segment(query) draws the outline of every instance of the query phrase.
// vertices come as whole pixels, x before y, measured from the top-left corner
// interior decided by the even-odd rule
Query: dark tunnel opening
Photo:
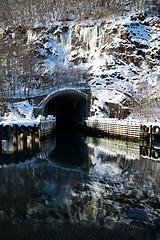
[[[62,131],[72,130],[70,129],[75,130],[77,125],[82,123],[86,116],[86,98],[77,93],[69,92],[70,93],[65,92],[64,93],[60,93],[53,97],[47,104],[45,108],[45,115],[52,115],[56,117],[56,125],[58,130],[64,130]]]

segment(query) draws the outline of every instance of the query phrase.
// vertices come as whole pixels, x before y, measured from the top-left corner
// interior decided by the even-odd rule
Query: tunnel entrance
[[[45,116],[50,115],[52,115],[56,117],[56,122],[57,128],[62,130],[73,129],[73,131],[76,127],[76,125],[82,123],[86,116],[86,98],[85,94],[82,94],[78,92],[72,91],[63,91],[65,92],[60,92],[53,95],[49,100],[45,106],[44,112]]]

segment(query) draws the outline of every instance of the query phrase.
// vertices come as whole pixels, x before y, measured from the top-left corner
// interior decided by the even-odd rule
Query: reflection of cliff
[[[109,239],[123,239],[131,235],[131,239],[135,239],[131,232],[138,234],[139,238],[143,240],[150,237],[151,232],[156,235],[156,230],[154,226],[159,219],[159,199],[160,173],[160,162],[140,157],[137,159],[127,159],[124,154],[120,155],[119,153],[109,155],[106,145],[102,144],[95,139],[93,144],[88,147],[79,139],[72,138],[66,145],[62,139],[57,139],[58,145],[52,145],[54,147],[48,156],[58,147],[59,151],[65,151],[71,145],[75,151],[73,155],[73,162],[77,153],[82,157],[82,152],[88,154],[84,159],[84,164],[86,159],[91,159],[92,163],[89,173],[84,165],[75,169],[56,167],[52,161],[46,161],[47,157],[43,158],[38,158],[33,162],[27,163],[23,165],[13,165],[5,168],[0,168],[0,233],[3,239],[9,239],[14,238],[18,240],[25,236],[24,239],[68,239],[94,239],[95,231],[98,239],[102,236],[110,236]],[[80,145],[76,150],[76,146],[80,140]],[[143,223],[143,230],[138,226]],[[127,218],[131,224],[126,225]],[[152,223],[152,229],[149,227]],[[124,236],[124,228],[126,235]],[[138,213],[137,216],[134,211]]]
[[[26,217],[28,213],[28,209],[29,205],[34,205],[34,199],[36,196],[36,189],[34,184],[33,171],[32,173],[32,167],[28,173],[27,172],[27,167],[21,165],[21,167],[19,166],[12,167],[8,168],[4,168],[0,169],[0,183],[1,181],[0,193],[1,197],[0,198],[0,211],[3,212],[12,218],[13,217]]]
[[[53,214],[53,212],[62,218],[65,218],[66,210],[65,211],[67,201],[72,200],[72,189],[76,183],[80,183],[82,186],[87,180],[84,172],[70,171],[63,169],[57,168],[52,165],[42,161],[38,164],[38,158],[37,161],[26,165],[20,165],[8,168],[4,168],[0,169],[0,180],[1,184],[0,193],[1,196],[0,201],[0,210],[6,214],[12,217],[19,217],[23,216],[25,218],[27,217],[35,219],[39,218],[45,219],[48,215]]]
[[[117,203],[122,209],[123,207],[123,212],[120,211],[118,214],[120,216],[130,217],[130,212],[132,207],[135,206],[139,209],[140,205],[144,210],[143,215],[145,216],[142,221],[146,221],[147,217],[149,222],[154,220],[153,211],[155,211],[159,220],[159,198],[156,197],[159,196],[160,176],[160,161],[158,161],[140,156],[138,158],[133,156],[133,158],[124,155],[116,152],[117,148],[111,151],[110,147],[108,151],[107,144],[105,149],[104,144],[101,146],[97,144],[93,144],[89,146],[91,147],[90,154],[91,160],[94,166],[92,167],[90,172],[97,183],[101,185],[100,189],[103,196],[103,198],[110,200],[115,207]],[[99,181],[94,177],[99,175]],[[133,216],[136,220],[138,215]],[[145,209],[147,205],[148,210]],[[152,216],[149,220],[149,218],[152,214]]]
[[[86,221],[90,223],[93,222],[105,221],[109,217],[116,217],[116,213],[114,210],[114,205],[109,204],[96,193],[91,185],[90,179],[84,172],[70,171],[54,167],[50,165],[36,164],[31,163],[27,166],[18,166],[18,168],[10,169],[12,168],[1,169],[0,179],[1,183],[0,193],[1,197],[0,202],[0,210],[6,214],[12,219],[17,217],[23,220],[27,218],[40,220],[41,219],[45,220],[49,216],[52,220],[55,219],[63,221],[72,219],[75,222],[81,222]]]
[[[90,174],[82,171],[71,170],[62,168],[58,168],[46,162],[41,159],[40,163],[38,159],[34,163],[13,167],[0,169],[0,180],[1,184],[0,191],[0,233],[7,233],[9,237],[17,236],[14,239],[21,239],[21,236],[25,236],[24,239],[46,239],[76,239],[91,239],[98,239],[93,237],[95,233],[99,237],[109,234],[111,240],[116,236],[121,233],[121,231],[117,224],[121,219],[125,219],[130,209],[135,204],[139,204],[144,207],[149,199],[151,204],[155,204],[153,197],[143,198],[149,189],[159,185],[159,179],[152,178],[149,171],[147,175],[143,174],[141,179],[139,174],[143,173],[144,162],[141,166],[141,159],[136,161],[128,161],[124,159],[119,162],[120,168],[125,166],[130,168],[129,171],[116,176],[116,178],[103,173],[100,178],[96,172],[93,176],[94,167],[92,165]],[[135,227],[127,225],[125,233],[128,237],[131,229],[134,228],[136,233],[143,238],[143,232],[148,234],[145,228],[136,231]],[[151,164],[153,173],[156,171]],[[116,239],[125,239],[122,231],[122,238]],[[111,160],[116,164],[116,159]],[[10,232],[6,232],[9,226]],[[143,165],[142,170],[138,170]],[[150,219],[154,219],[150,214]],[[101,167],[104,167],[105,161]],[[151,194],[154,195],[154,189]],[[10,238],[1,238],[5,240]],[[123,227],[126,226],[124,221]],[[104,157],[102,154],[98,156]]]

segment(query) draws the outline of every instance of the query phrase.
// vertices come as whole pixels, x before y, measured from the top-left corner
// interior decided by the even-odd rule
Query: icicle
[[[27,41],[30,42],[37,40],[37,36],[32,30],[28,30],[27,35]]]

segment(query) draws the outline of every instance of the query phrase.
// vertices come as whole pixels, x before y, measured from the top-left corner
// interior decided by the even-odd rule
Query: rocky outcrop
[[[39,87],[39,89],[47,89],[47,84],[54,85],[59,81],[67,83],[63,76],[67,77],[68,83],[70,78],[74,78],[73,73],[77,72],[75,80],[86,82],[94,89],[100,90],[107,89],[111,92],[118,90],[118,94],[131,92],[133,91],[138,98],[138,82],[145,81],[146,77],[153,78],[156,82],[156,76],[158,69],[160,58],[159,44],[160,46],[159,29],[160,23],[158,17],[150,17],[145,13],[138,13],[126,18],[122,18],[114,20],[105,19],[97,21],[73,22],[59,22],[45,26],[41,24],[30,28],[25,26],[16,26],[8,28],[0,32],[3,46],[0,50],[4,59],[8,59],[12,50],[13,53],[12,58],[16,56],[17,66],[17,73],[20,74],[20,65],[25,73],[30,73],[32,67],[32,73],[36,82],[35,86],[43,84],[43,88]],[[11,75],[6,72],[13,72],[11,66],[12,59],[9,58],[7,65],[3,64],[4,72],[3,79],[7,79]],[[28,55],[32,63],[23,65],[21,59]],[[97,113],[104,112],[105,106],[96,105]],[[120,100],[117,106],[118,108],[125,98],[125,93],[122,100]],[[26,83],[22,81],[20,86],[26,86]],[[116,112],[116,107],[112,107],[112,110]],[[80,72],[83,67],[82,74]],[[29,82],[27,86],[31,86]],[[112,102],[114,106],[114,98]],[[111,102],[107,100],[103,102]],[[9,75],[6,78],[5,74]],[[126,114],[122,113],[122,116]]]

